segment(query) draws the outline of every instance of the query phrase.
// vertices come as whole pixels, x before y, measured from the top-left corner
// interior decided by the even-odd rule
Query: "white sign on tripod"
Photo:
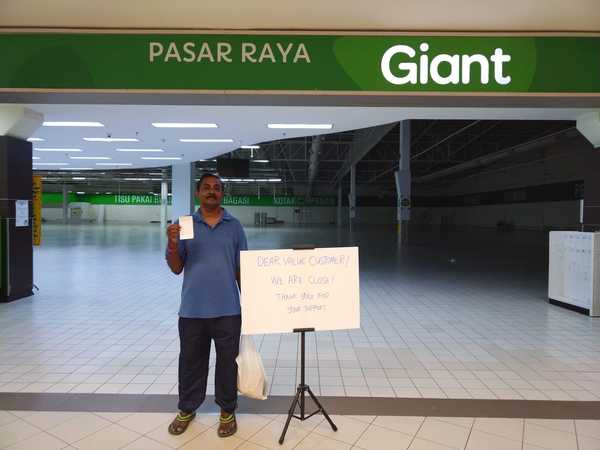
[[[241,251],[241,288],[242,334],[259,334],[289,332],[296,328],[313,328],[317,331],[323,330],[351,329],[360,327],[359,264],[357,247],[341,247],[337,248],[322,248],[307,250],[288,250]]]

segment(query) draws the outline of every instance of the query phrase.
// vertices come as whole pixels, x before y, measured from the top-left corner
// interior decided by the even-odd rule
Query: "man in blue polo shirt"
[[[234,411],[237,403],[237,365],[235,361],[238,354],[241,325],[241,313],[239,293],[240,275],[240,251],[247,250],[247,241],[242,225],[221,206],[223,194],[223,183],[217,175],[208,173],[202,176],[196,186],[196,194],[201,206],[193,215],[194,238],[189,240],[179,240],[180,225],[176,222],[167,228],[168,241],[166,259],[171,271],[176,274],[184,273],[179,321],[180,348],[179,365],[179,413],[169,426],[169,433],[177,435],[184,432],[205,398],[208,372],[211,340],[215,341],[216,357],[215,384],[215,401],[221,408],[218,432],[219,437],[231,436],[237,429]]]

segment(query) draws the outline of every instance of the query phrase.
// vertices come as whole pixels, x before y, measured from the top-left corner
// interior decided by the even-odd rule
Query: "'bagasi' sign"
[[[339,35],[219,34],[0,33],[0,52],[2,59],[0,90],[23,89],[136,90],[244,91],[377,92],[553,93],[600,93],[600,37],[466,36]]]

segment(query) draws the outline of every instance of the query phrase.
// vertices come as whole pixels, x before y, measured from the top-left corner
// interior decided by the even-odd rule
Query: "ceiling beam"
[[[312,144],[309,153],[308,181],[306,195],[307,200],[311,197],[313,184],[319,167],[319,154],[321,150],[323,140],[323,136],[314,136],[312,140]]]
[[[439,141],[416,154],[411,156],[411,161],[416,159],[422,156],[452,138],[460,134],[470,128],[478,124],[481,120],[476,120],[465,126],[455,131]]]
[[[576,127],[571,127],[526,142],[515,145],[493,153],[482,156],[466,162],[429,174],[412,179],[416,183],[423,183],[436,180],[442,178],[471,169],[486,166],[516,154],[538,149],[552,144],[565,137],[569,138],[577,135]]]
[[[377,145],[390,130],[395,126],[397,126],[397,122],[387,124],[358,130],[354,133],[354,138],[350,145],[348,155],[339,171],[337,173],[333,180],[333,184],[335,185],[339,184],[345,175],[349,172],[351,167],[360,161],[363,157],[367,155],[371,149]]]

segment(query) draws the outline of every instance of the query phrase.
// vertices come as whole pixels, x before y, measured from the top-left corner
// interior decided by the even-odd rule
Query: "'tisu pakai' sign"
[[[0,54],[3,60],[0,75],[0,91],[39,89],[65,90],[222,91],[387,92],[538,93],[600,93],[600,37],[462,36],[451,36],[256,34],[198,34],[30,33],[0,33]]]

